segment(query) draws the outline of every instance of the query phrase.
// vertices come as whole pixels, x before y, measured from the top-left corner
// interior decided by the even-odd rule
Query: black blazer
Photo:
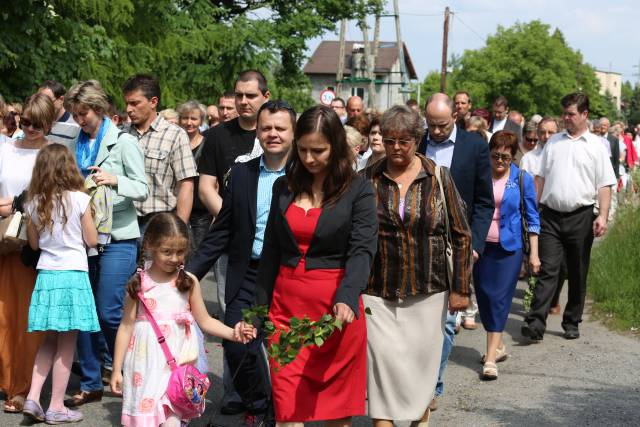
[[[306,269],[326,269],[344,268],[345,272],[334,299],[334,304],[339,302],[347,304],[357,316],[359,311],[359,296],[366,287],[370,273],[373,258],[377,250],[377,239],[378,225],[374,192],[370,182],[356,175],[344,194],[334,205],[324,207],[320,215],[312,241],[306,255]],[[266,304],[270,305],[275,281],[281,265],[295,267],[302,256],[295,238],[286,219],[285,214],[294,197],[288,187],[286,177],[281,177],[274,183],[272,201],[266,230],[263,250],[257,279],[256,296],[258,305]]]
[[[229,257],[225,290],[225,303],[229,304],[236,296],[241,286],[250,262],[256,226],[257,189],[258,185],[260,157],[247,162],[237,164],[232,167],[224,194],[222,207],[215,221],[193,256],[187,264],[186,269],[200,279],[206,274],[221,255],[227,253]]]
[[[485,246],[485,241],[493,215],[495,207],[493,195],[492,172],[488,145],[478,133],[469,132],[457,127],[456,140],[450,170],[453,180],[460,195],[465,202],[467,215],[472,231],[472,247],[478,254],[482,254]],[[421,154],[426,154],[427,142],[427,135],[425,135],[418,149]]]

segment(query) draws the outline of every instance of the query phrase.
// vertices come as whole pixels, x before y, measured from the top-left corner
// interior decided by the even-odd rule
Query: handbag
[[[16,211],[0,221],[0,254],[6,254],[20,251],[23,246],[27,244],[27,226],[24,215],[20,211]]]
[[[528,223],[526,217],[525,205],[524,200],[524,174],[527,173],[523,170],[520,170],[519,175],[520,206],[521,223],[522,229],[521,231],[523,243],[523,254],[530,254],[530,244],[528,228]]]
[[[444,214],[443,213],[444,218],[446,235],[445,246],[446,268],[446,278],[447,284],[450,290],[452,289],[453,281],[453,271],[454,267],[453,254],[449,221],[448,214],[448,209],[441,176],[441,167],[437,165],[435,167],[435,173],[438,184],[443,206]]]
[[[207,376],[199,371],[191,364],[178,365],[167,344],[165,338],[146,303],[142,291],[138,291],[138,298],[141,303],[148,321],[152,327],[167,361],[171,369],[171,375],[167,387],[166,394],[178,416],[182,419],[190,419],[199,417],[204,413],[205,407],[205,396],[210,386],[210,382]]]

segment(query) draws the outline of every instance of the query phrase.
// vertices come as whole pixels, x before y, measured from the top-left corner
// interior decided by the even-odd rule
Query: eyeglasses
[[[404,140],[389,138],[383,138],[382,140],[384,144],[389,146],[393,146],[397,143],[402,147],[407,147],[415,143],[415,139],[408,140]]]
[[[42,130],[42,128],[37,125],[36,125],[31,121],[25,117],[23,116],[21,117],[20,118],[20,127],[23,129],[25,129],[31,126],[34,130]]]
[[[509,162],[512,160],[512,156],[508,154],[492,153],[491,154],[491,158],[497,161]]]
[[[525,140],[529,143],[536,143],[538,142],[538,138],[533,138],[525,137]]]

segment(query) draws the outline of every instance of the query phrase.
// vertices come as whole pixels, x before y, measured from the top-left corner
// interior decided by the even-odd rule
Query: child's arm
[[[94,222],[93,215],[91,211],[91,206],[89,205],[84,213],[81,218],[82,231],[83,237],[85,242],[88,247],[93,247],[97,246],[98,240],[97,241],[98,236],[96,227]]]
[[[256,331],[253,327],[242,322],[238,322],[233,329],[216,319],[212,318],[207,311],[203,299],[199,282],[195,276],[190,273],[186,273],[194,280],[194,285],[191,290],[189,301],[192,314],[197,323],[202,330],[207,333],[224,339],[230,341],[246,343],[252,340],[256,335]]]
[[[125,298],[125,303],[123,313],[122,320],[118,329],[115,344],[115,348],[112,366],[113,366],[112,374],[110,382],[110,386],[113,393],[118,394],[122,394],[122,367],[124,358],[134,329],[137,310],[137,301],[135,301],[127,294]]]
[[[27,233],[28,241],[29,245],[34,251],[39,249],[39,234],[36,227],[33,222],[29,218],[27,221]]]

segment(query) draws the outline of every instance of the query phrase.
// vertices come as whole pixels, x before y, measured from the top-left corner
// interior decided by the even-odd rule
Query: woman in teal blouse
[[[74,395],[71,404],[77,405],[101,399],[102,393],[101,358],[107,365],[113,353],[117,329],[121,321],[125,284],[136,268],[137,250],[136,240],[140,235],[134,201],[145,201],[148,191],[143,154],[135,137],[120,131],[106,114],[109,105],[107,96],[98,81],[90,80],[78,84],[71,88],[65,97],[65,109],[71,112],[82,131],[69,147],[76,156],[77,164],[84,176],[91,176],[98,186],[105,185],[111,187],[113,198],[113,208],[111,238],[98,255],[89,257],[90,276],[96,299],[96,305],[102,333],[80,333],[78,340],[78,353],[82,373],[80,391]]]

